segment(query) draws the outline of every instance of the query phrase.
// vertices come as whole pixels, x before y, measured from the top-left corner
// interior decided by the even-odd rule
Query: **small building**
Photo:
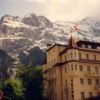
[[[80,40],[76,41],[72,36],[69,40],[69,41],[68,45],[64,45],[56,44],[52,46],[50,44],[46,52],[46,57],[45,62],[43,66],[44,73],[44,77],[47,79],[44,82],[45,85],[44,90],[45,93],[44,94],[48,99],[49,100],[82,100],[85,98],[94,97],[100,95],[100,43],[97,43],[85,41]]]

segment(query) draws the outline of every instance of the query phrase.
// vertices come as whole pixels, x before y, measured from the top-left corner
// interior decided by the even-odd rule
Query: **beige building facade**
[[[44,76],[46,79],[44,83],[45,85],[45,96],[47,96],[48,100],[84,100],[84,98],[88,98],[100,95],[100,43],[96,43],[84,41],[77,41],[75,40],[71,37],[69,40],[69,41],[68,45],[64,45],[56,44],[52,46],[49,46],[46,52],[46,59],[43,68],[44,72]]]

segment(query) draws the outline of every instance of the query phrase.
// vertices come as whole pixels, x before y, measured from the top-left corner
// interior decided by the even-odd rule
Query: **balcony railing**
[[[73,77],[82,75],[84,73],[77,71],[71,71],[67,73],[69,77],[70,76],[74,76]]]
[[[85,76],[88,77],[98,77],[96,78],[100,77],[100,75],[94,72],[85,72]]]
[[[54,75],[50,76],[46,79],[49,81],[52,80],[56,80],[56,76],[52,76]]]

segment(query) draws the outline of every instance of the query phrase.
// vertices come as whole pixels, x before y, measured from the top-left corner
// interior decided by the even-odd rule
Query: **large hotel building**
[[[52,46],[49,45],[47,50],[46,53],[46,58],[45,62],[43,66],[45,81],[44,80],[45,88],[44,87],[45,94],[43,95],[47,96],[48,100],[84,100],[84,98],[88,98],[93,97],[100,95],[100,43],[89,42],[80,40],[78,41],[76,41],[72,36],[69,40],[69,41],[68,45],[64,45],[56,44]]]

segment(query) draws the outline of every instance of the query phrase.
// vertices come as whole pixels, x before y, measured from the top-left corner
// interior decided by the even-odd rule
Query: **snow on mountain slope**
[[[83,19],[83,20],[75,22],[63,21],[59,21],[53,22],[46,18],[47,17],[41,16],[36,16],[34,13],[30,14],[31,13],[27,14],[22,18],[18,17],[19,16],[14,16],[6,15],[1,18],[0,23],[0,48],[1,48],[10,54],[11,56],[18,57],[19,53],[23,51],[24,51],[24,53],[28,54],[28,51],[32,48],[36,46],[38,46],[42,49],[46,49],[46,44],[49,43],[53,44],[58,43],[63,44],[67,44],[68,39],[70,38],[71,34],[74,36],[78,37],[85,40],[91,41],[100,42],[100,20],[97,20],[93,18],[89,17]],[[78,29],[78,33],[74,32],[74,30],[73,26],[74,26],[77,25]]]

